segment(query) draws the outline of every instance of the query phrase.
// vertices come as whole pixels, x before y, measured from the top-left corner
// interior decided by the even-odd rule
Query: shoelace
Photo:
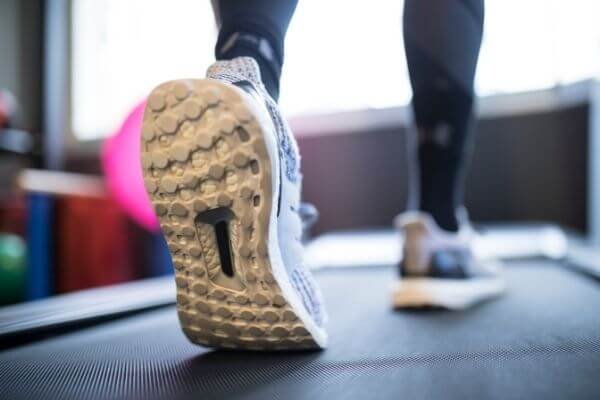
[[[307,242],[310,238],[310,230],[313,225],[317,222],[319,217],[319,213],[317,209],[314,205],[310,203],[302,202],[298,210],[298,213],[302,223],[302,241],[303,243]]]

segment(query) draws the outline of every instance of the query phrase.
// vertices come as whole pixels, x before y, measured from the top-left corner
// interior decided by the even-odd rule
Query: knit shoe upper
[[[304,306],[319,327],[324,324],[326,317],[322,297],[318,287],[310,271],[306,268],[303,258],[304,249],[302,244],[303,230],[303,222],[301,216],[301,188],[300,157],[297,145],[290,128],[286,121],[282,116],[276,103],[269,95],[261,80],[259,67],[255,60],[249,57],[239,57],[231,60],[217,61],[207,70],[207,78],[223,81],[238,86],[247,91],[251,91],[253,96],[264,105],[270,117],[278,145],[278,150],[280,174],[280,187],[277,202],[274,198],[274,204],[278,204],[278,241],[285,268],[291,284],[302,299]]]

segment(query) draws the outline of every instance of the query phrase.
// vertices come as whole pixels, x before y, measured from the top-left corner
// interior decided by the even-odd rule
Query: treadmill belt
[[[322,270],[316,274],[322,286],[330,313],[329,328],[331,341],[328,350],[305,353],[255,353],[211,350],[189,344],[179,329],[174,307],[150,311],[0,352],[0,399],[39,398],[170,398],[187,395],[196,399],[297,399],[403,399],[441,398],[448,399],[492,398],[505,399],[596,399],[600,398],[600,289],[597,281],[571,271],[552,261],[528,260],[507,263],[508,293],[503,297],[463,312],[448,312],[439,310],[394,312],[389,308],[390,292],[395,275],[392,267],[378,267]]]

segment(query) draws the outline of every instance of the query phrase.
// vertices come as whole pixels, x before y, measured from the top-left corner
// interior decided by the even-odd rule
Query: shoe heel
[[[310,334],[286,300],[273,275],[268,247],[270,218],[273,205],[271,162],[267,151],[264,130],[269,125],[247,104],[241,89],[213,80],[187,80],[166,83],[155,89],[149,96],[142,129],[142,163],[145,185],[156,212],[173,260],[177,290],[177,309],[183,331],[191,342],[208,346],[257,350],[305,349],[317,347]]]

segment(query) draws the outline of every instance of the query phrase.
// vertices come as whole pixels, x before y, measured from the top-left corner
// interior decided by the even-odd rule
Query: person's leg
[[[413,95],[412,103],[418,136],[411,151],[416,151],[417,168],[413,168],[411,195],[420,210],[431,214],[437,224],[449,232],[458,230],[456,211],[463,203],[463,183],[465,176],[465,167],[470,153],[473,99],[474,95],[473,84],[483,29],[484,9],[483,0],[406,0],[404,12],[404,43]]]
[[[406,0],[404,14],[404,40],[410,78],[413,90],[413,106],[415,121],[415,135],[408,135],[412,171],[409,211],[398,216],[394,223],[403,233],[403,257],[399,267],[400,278],[393,294],[393,305],[398,308],[430,306],[438,306],[450,309],[462,309],[499,295],[504,291],[505,285],[497,261],[479,258],[472,248],[477,233],[457,218],[457,209],[462,205],[465,168],[470,153],[473,98],[473,84],[483,27],[483,0]]]
[[[216,52],[217,61],[207,68],[206,79],[184,79],[166,82],[155,88],[148,97],[141,131],[142,141],[141,162],[146,188],[152,201],[172,258],[178,290],[177,307],[183,331],[192,342],[211,347],[268,350],[323,348],[328,341],[324,326],[326,316],[318,286],[304,260],[301,241],[304,211],[301,206],[300,160],[296,143],[290,129],[273,98],[277,96],[283,56],[283,39],[297,1],[237,0],[219,0],[215,5],[220,31]]]
[[[297,4],[297,0],[213,0],[213,6],[219,27],[219,33],[215,51],[216,60],[229,60],[236,57],[247,56],[256,60],[260,68],[262,80],[270,95],[277,101],[279,94],[279,82],[283,63],[284,49],[284,38]]]

